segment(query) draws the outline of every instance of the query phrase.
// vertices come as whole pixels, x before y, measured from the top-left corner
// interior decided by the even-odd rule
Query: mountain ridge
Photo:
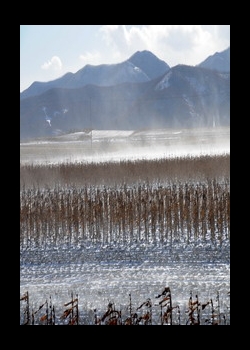
[[[48,82],[35,82],[27,89],[20,93],[20,99],[38,95],[52,88],[76,88],[91,84],[102,86],[110,86],[126,82],[145,82],[157,77],[164,73],[170,69],[169,65],[149,51],[145,50],[143,51],[138,51],[125,61],[114,64],[86,65],[75,73],[67,73],[61,77]]]
[[[223,73],[206,68],[183,65],[177,65],[158,77],[145,82],[137,83],[124,83],[104,87],[90,84],[76,89],[53,88],[39,95],[20,100],[20,138],[23,139],[61,134],[86,129],[113,129],[122,130],[148,128],[181,128],[226,126],[230,125],[230,73]]]
[[[26,90],[27,97],[20,98],[20,139],[57,135],[85,129],[124,129],[159,128],[191,128],[195,126],[203,127],[226,126],[230,125],[230,47],[228,49],[210,56],[199,65],[191,66],[180,64],[170,68],[164,61],[160,60],[150,51],[138,51],[127,60],[117,64],[92,66],[88,64],[76,73],[66,73],[63,77],[47,83],[33,83],[30,88]],[[224,60],[226,68],[221,70],[221,64]]]

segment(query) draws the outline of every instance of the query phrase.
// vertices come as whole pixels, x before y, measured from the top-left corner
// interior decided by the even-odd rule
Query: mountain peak
[[[41,94],[52,88],[69,88],[67,89],[79,88],[87,85],[110,86],[130,82],[144,82],[158,77],[167,72],[170,68],[165,62],[157,58],[152,52],[145,50],[141,51],[138,51],[128,59],[123,62],[115,64],[106,64],[94,65],[88,64],[86,65],[75,73],[67,73],[62,77],[49,82],[35,82],[30,87],[20,94],[21,99]]]
[[[170,68],[168,64],[165,61],[161,60],[151,52],[147,50],[142,50],[144,51],[138,51],[133,54],[128,60],[138,67],[147,74],[147,76],[151,79],[153,79],[167,72]]]
[[[149,56],[157,58],[151,51],[145,50],[141,50],[143,51],[137,51],[128,59],[130,60],[132,58],[137,57],[135,56],[142,57],[149,57]]]

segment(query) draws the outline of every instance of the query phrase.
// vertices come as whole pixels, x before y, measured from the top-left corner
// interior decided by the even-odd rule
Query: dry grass
[[[169,183],[181,181],[184,182],[204,181],[208,179],[220,179],[229,178],[230,174],[230,155],[226,154],[224,155],[179,157],[156,160],[143,160],[130,161],[126,160],[118,162],[94,163],[67,163],[47,165],[20,165],[20,187],[30,188],[34,187],[39,188],[48,187],[52,188],[58,186],[62,188],[70,186],[102,185],[111,186],[122,184],[132,185],[145,182]]]
[[[105,244],[115,242],[126,244],[133,241],[150,243],[159,242],[171,242],[175,240],[183,239],[187,242],[199,239],[218,241],[230,240],[230,155],[219,155],[152,160],[124,161],[92,164],[77,163],[46,165],[20,165],[20,247],[25,250],[29,243],[36,247],[45,247],[49,244],[68,243],[74,244],[86,240]],[[216,317],[215,308],[211,300],[200,303],[197,296],[193,301],[191,296],[187,324],[199,324],[202,305],[210,305],[211,311],[207,324],[221,324],[221,318]],[[122,324],[120,312],[111,304],[98,322],[98,315],[93,322],[98,324]],[[150,308],[146,306],[151,304],[147,299],[148,305],[144,304],[138,311],[146,307],[146,311],[135,317],[135,309],[126,320],[127,324],[151,324]],[[166,308],[161,310],[161,323],[173,324],[172,311],[178,312],[178,307],[167,303]],[[28,294],[21,301],[27,303],[24,312],[25,317],[22,324],[30,324],[32,320]],[[54,322],[53,304],[47,302],[43,305],[47,308],[47,321]],[[71,313],[69,313],[72,324],[78,324],[77,313],[73,313],[76,309],[72,298]]]
[[[36,246],[45,245],[49,242],[56,243],[78,243],[85,240],[106,244],[110,244],[114,241],[126,244],[134,241],[151,243],[177,240],[181,238],[188,242],[193,239],[207,239],[223,241],[230,238],[230,189],[228,180],[221,183],[214,179],[203,183],[179,183],[166,186],[153,185],[148,183],[132,187],[125,185],[113,188],[86,186],[80,188],[62,189],[58,188],[41,190],[37,189],[23,190],[20,195],[20,223],[21,233],[20,238],[22,247],[28,240]]]
[[[29,305],[29,291],[20,297],[21,325],[82,325],[86,324],[91,325],[230,325],[230,308],[226,306],[229,302],[225,301],[224,306],[226,311],[220,312],[221,300],[219,291],[217,291],[215,302],[212,298],[204,301],[199,300],[198,293],[193,299],[192,290],[186,304],[187,306],[184,314],[181,314],[179,303],[173,300],[173,296],[169,287],[165,287],[162,292],[153,298],[148,298],[139,305],[135,306],[129,293],[129,304],[123,311],[115,306],[115,302],[109,302],[106,309],[101,310],[93,309],[89,320],[85,323],[78,306],[79,297],[71,292],[71,299],[63,304],[63,311],[58,311],[57,316],[54,310],[62,310],[62,307],[55,307],[52,301],[51,297],[43,303],[35,310]],[[230,293],[223,297],[228,299]],[[153,322],[153,312],[155,317]]]

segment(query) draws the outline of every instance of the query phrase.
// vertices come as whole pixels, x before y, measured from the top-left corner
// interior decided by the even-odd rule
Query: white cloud
[[[50,69],[55,70],[57,71],[62,69],[62,64],[61,59],[57,56],[53,56],[50,60],[44,63],[41,67],[41,68],[45,70],[49,70]]]
[[[98,52],[96,51],[92,53],[90,52],[86,52],[85,54],[81,54],[79,57],[82,62],[83,60],[84,65],[89,64],[93,65],[97,65],[100,64],[101,58],[101,54]]]
[[[194,65],[199,63],[210,55],[217,51],[221,51],[225,49],[230,45],[228,33],[230,26],[216,25],[205,26],[199,25],[144,25],[136,26],[128,25],[106,26],[100,27],[100,31],[106,44],[110,49],[115,58],[124,57],[128,57],[137,51],[144,50],[148,50],[152,52],[158,57],[166,62],[171,66],[173,66],[180,63]]]
[[[123,61],[123,58],[126,57],[128,58],[129,50],[128,51],[129,41],[129,37],[127,31],[126,26],[122,25],[105,25],[100,28],[100,32],[102,35],[104,41],[109,48],[112,53],[113,58],[116,62]]]

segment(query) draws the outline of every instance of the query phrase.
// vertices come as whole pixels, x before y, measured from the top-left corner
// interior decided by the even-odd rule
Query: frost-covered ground
[[[134,244],[130,246],[93,246],[84,244],[76,246],[52,247],[43,250],[29,249],[21,253],[20,286],[21,295],[29,290],[30,298],[30,304],[35,310],[51,296],[56,312],[56,323],[64,323],[60,318],[64,309],[63,305],[71,300],[71,293],[78,294],[79,304],[80,324],[94,324],[94,309],[101,316],[105,312],[109,302],[114,303],[117,309],[121,310],[123,319],[129,316],[129,295],[130,293],[134,310],[150,297],[153,305],[152,320],[153,324],[160,324],[160,312],[159,301],[155,297],[161,293],[165,287],[170,287],[172,294],[172,300],[173,306],[179,305],[181,314],[181,324],[186,324],[188,319],[186,311],[188,307],[188,302],[191,291],[194,298],[197,293],[201,303],[205,303],[212,298],[215,306],[218,290],[220,297],[220,312],[225,315],[227,324],[230,324],[230,302],[228,294],[230,290],[230,266],[229,243],[215,244],[200,242],[187,244],[183,242],[171,245],[144,245]],[[201,324],[210,317],[208,309],[201,313]],[[173,322],[177,322],[176,315]],[[23,317],[21,312],[20,320]]]
[[[230,290],[230,243],[226,239],[224,242],[196,241],[188,244],[181,242],[148,245],[136,243],[124,246],[118,244],[105,247],[84,242],[69,246],[50,246],[38,249],[26,246],[20,249],[20,296],[29,291],[30,307],[35,310],[50,297],[55,308],[56,324],[68,322],[59,319],[65,309],[64,304],[71,300],[71,293],[78,294],[80,324],[94,324],[94,309],[101,316],[107,309],[108,302],[112,302],[122,313],[122,318],[129,315],[129,293],[134,311],[149,297],[152,301],[152,324],[160,324],[160,310],[159,301],[155,297],[161,293],[166,286],[171,288],[173,306],[179,305],[181,313],[181,324],[186,324],[188,302],[191,291],[194,299],[197,294],[202,304],[212,299],[216,307],[218,292],[220,297],[219,301],[220,311],[226,318],[226,323],[230,325],[230,298],[228,294]],[[230,153],[229,128],[223,128],[213,133],[211,130],[203,130],[193,136],[192,131],[181,130],[169,131],[165,130],[137,132],[92,131],[91,138],[85,139],[86,134],[79,133],[58,137],[51,141],[43,140],[20,144],[20,162],[25,163],[47,163],[71,161],[102,161],[143,158],[156,158],[180,155],[192,155],[226,153]],[[211,309],[207,309],[202,312],[201,324],[211,315]],[[25,304],[20,301],[20,325],[24,319],[23,311]],[[178,322],[175,315],[173,321]]]

